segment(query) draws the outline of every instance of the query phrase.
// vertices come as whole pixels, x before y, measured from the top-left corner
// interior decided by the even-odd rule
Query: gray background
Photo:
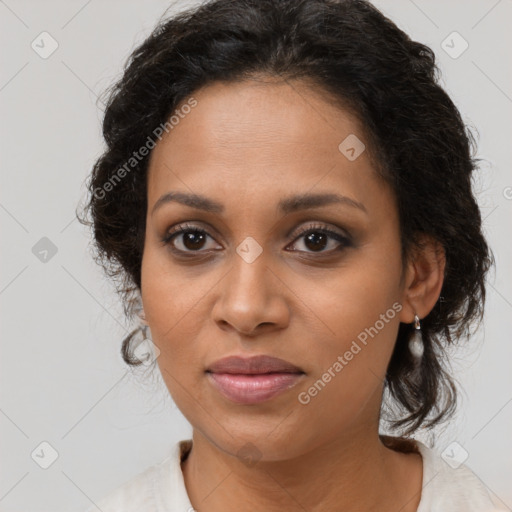
[[[96,105],[97,97],[118,75],[134,46],[145,38],[170,2],[159,0],[143,1],[52,1],[0,0],[0,56],[1,158],[0,219],[2,238],[0,289],[1,318],[0,415],[1,440],[0,511],[80,511],[124,481],[163,458],[175,441],[189,437],[191,428],[173,404],[158,373],[153,380],[129,371],[119,355],[120,341],[128,329],[117,298],[88,253],[89,232],[74,219],[75,206],[85,195],[84,180],[101,150],[101,104]],[[484,160],[476,185],[485,223],[485,230],[496,256],[497,268],[488,281],[489,296],[484,324],[468,347],[453,356],[453,370],[464,391],[458,417],[437,434],[436,447],[441,453],[455,441],[470,454],[465,463],[482,479],[503,509],[512,511],[512,377],[510,373],[512,312],[510,217],[512,213],[511,130],[512,95],[510,22],[512,18],[511,0],[445,1],[378,0],[374,3],[406,32],[435,50],[443,75],[443,84],[461,111],[466,122],[480,130],[479,154]],[[454,60],[440,45],[455,30],[469,43],[469,48]],[[59,43],[56,51],[44,60],[30,45],[45,30]],[[46,470],[39,466],[51,452],[44,440],[58,452],[58,459]],[[48,245],[47,236],[58,252],[42,252]],[[461,43],[447,39],[456,51]],[[180,2],[178,9],[191,3]]]

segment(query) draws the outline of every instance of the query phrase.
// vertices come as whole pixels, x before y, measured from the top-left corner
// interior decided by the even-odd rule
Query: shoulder
[[[103,512],[132,512],[144,510],[156,510],[154,499],[153,487],[158,479],[163,464],[169,461],[167,459],[144,470],[110,492],[85,511],[86,512],[97,512],[99,508]]]
[[[191,448],[191,440],[182,440],[173,445],[170,451],[162,461],[147,468],[110,492],[95,503],[84,512],[128,512],[153,512],[177,508],[185,510],[191,509],[181,471],[180,462]]]
[[[423,485],[421,501],[417,512],[426,512],[444,510],[450,510],[450,512],[491,512],[498,509],[494,506],[486,487],[476,474],[465,465],[449,458],[449,452],[444,458],[435,450],[416,440],[416,445],[423,458]]]

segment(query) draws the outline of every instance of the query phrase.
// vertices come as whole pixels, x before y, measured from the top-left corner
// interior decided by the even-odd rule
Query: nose
[[[250,263],[235,253],[231,269],[218,285],[222,287],[212,311],[214,320],[220,328],[226,331],[233,330],[242,335],[252,337],[270,330],[283,329],[288,325],[290,314],[287,299],[287,287],[275,271],[267,265],[268,262],[264,252]]]

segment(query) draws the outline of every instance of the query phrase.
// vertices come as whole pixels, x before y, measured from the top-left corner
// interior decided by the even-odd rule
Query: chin
[[[257,462],[289,460],[309,451],[315,448],[319,438],[315,433],[308,438],[304,436],[304,432],[297,424],[282,426],[278,426],[282,418],[271,423],[267,422],[256,424],[237,422],[237,426],[223,424],[223,429],[220,425],[213,432],[211,422],[206,429],[195,428],[199,433],[220,450],[245,462],[249,466],[254,466]]]

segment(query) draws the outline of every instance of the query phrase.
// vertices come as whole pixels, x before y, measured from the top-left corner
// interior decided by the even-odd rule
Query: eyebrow
[[[277,207],[280,212],[284,214],[288,214],[305,209],[311,209],[334,204],[340,204],[359,209],[367,214],[367,210],[363,204],[351,198],[342,195],[331,193],[306,193],[285,198],[280,201]],[[221,214],[224,210],[224,205],[207,197],[198,194],[177,192],[170,192],[163,195],[157,200],[152,209],[151,216],[163,205],[172,202],[176,202],[197,209],[212,213]]]

